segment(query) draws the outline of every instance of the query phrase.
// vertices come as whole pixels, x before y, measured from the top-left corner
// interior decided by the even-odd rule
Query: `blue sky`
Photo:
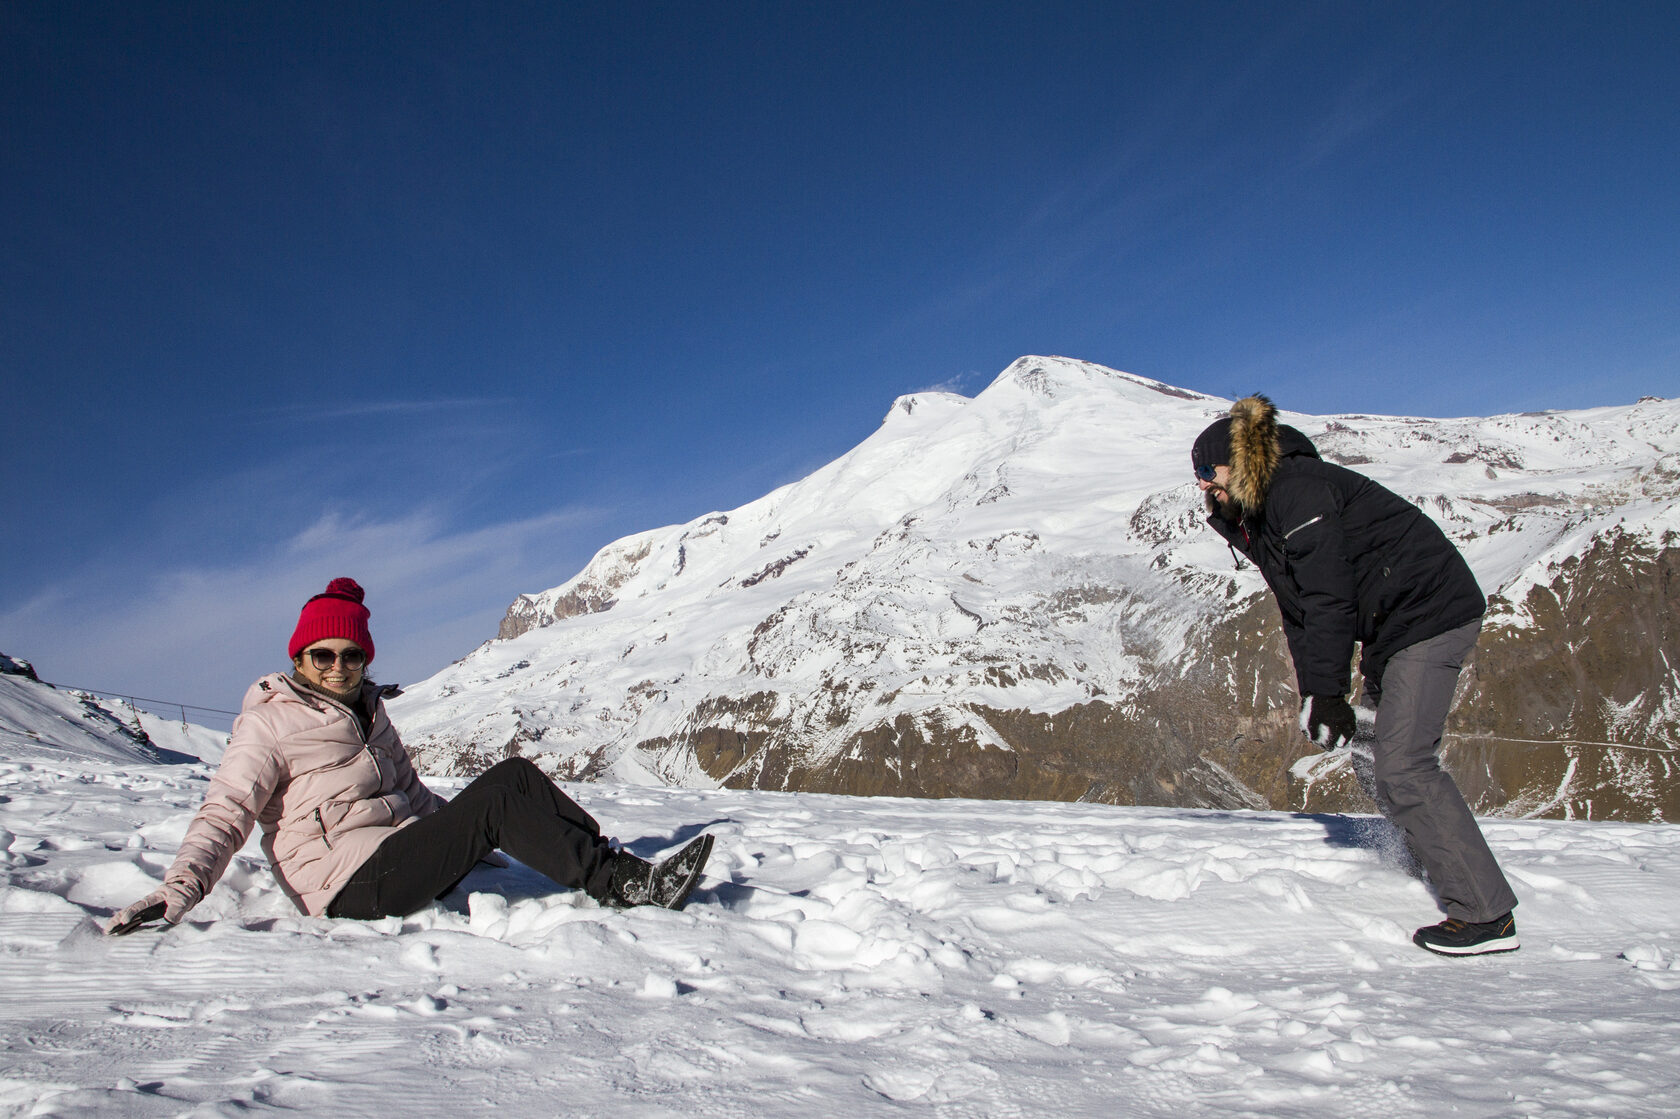
[[[1680,7],[1669,4],[871,4],[65,4],[0,3],[0,650],[34,660],[46,679],[228,708],[257,673],[278,667],[301,600],[341,573],[368,585],[382,679],[415,681],[489,637],[512,595],[558,585],[612,538],[741,504],[810,471],[868,437],[897,395],[937,386],[973,394],[1022,353],[1060,353],[1221,395],[1266,391],[1288,409],[1454,415],[1601,405],[1680,393]]]

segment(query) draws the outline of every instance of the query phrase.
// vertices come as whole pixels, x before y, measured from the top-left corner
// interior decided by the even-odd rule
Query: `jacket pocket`
[[[328,850],[332,850],[332,845],[327,827],[324,821],[321,808],[317,806],[313,813],[314,820],[319,828],[322,840],[325,844]]]

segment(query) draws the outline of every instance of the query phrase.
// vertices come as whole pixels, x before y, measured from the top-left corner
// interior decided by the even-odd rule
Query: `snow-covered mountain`
[[[1231,402],[1075,360],[1023,357],[974,398],[932,392],[899,398],[876,433],[833,463],[744,507],[615,541],[566,584],[515,599],[496,638],[392,704],[393,715],[427,771],[471,774],[512,751],[529,754],[560,775],[679,785],[1239,807],[1342,807],[1355,795],[1345,775],[1291,763],[1305,752],[1293,726],[1297,698],[1274,607],[1257,573],[1207,529],[1187,464],[1190,441]],[[1360,469],[1422,505],[1462,548],[1495,604],[1453,724],[1448,761],[1481,811],[1647,819],[1680,818],[1675,747],[1680,725],[1674,598],[1680,555],[1680,401],[1648,398],[1626,407],[1447,420],[1284,413],[1330,459]]]
[[[0,759],[46,753],[55,758],[125,762],[175,763],[220,760],[227,736],[199,725],[165,719],[127,704],[102,699],[84,692],[59,689],[40,681],[29,662],[0,653]]]

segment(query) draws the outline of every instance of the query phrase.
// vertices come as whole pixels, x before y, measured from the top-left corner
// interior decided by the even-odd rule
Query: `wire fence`
[[[1657,746],[1590,740],[1556,738],[1552,739],[1532,739],[1485,733],[1469,734],[1447,732],[1442,737],[1464,741],[1489,741],[1518,744],[1564,746],[1587,746],[1660,753],[1680,753],[1680,746],[1664,740]],[[53,684],[66,690],[82,692],[99,697],[126,700],[132,707],[142,703],[160,705],[180,711],[183,724],[187,723],[187,710],[232,717],[237,716],[239,712],[170,700],[134,696],[105,689],[63,684]]]
[[[240,712],[185,703],[181,701],[134,696],[105,689],[65,684],[54,684],[53,686],[69,691],[80,692],[101,698],[126,700],[131,707],[136,707],[142,703],[176,709],[180,712],[182,725],[188,724],[187,711],[193,711],[232,717],[237,716]]]
[[[1520,744],[1573,746],[1589,746],[1660,753],[1680,753],[1680,747],[1666,741],[1660,746],[1646,746],[1624,743],[1571,739],[1530,739],[1485,733],[1473,734],[1461,734],[1448,732],[1442,737],[1464,741],[1487,741]]]

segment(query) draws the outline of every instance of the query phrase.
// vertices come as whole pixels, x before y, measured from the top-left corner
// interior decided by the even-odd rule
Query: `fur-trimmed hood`
[[[1277,423],[1277,408],[1266,396],[1257,394],[1237,401],[1231,406],[1229,495],[1250,514],[1263,507],[1279,465],[1286,456],[1299,454],[1318,459],[1318,452],[1309,439],[1295,428]]]

